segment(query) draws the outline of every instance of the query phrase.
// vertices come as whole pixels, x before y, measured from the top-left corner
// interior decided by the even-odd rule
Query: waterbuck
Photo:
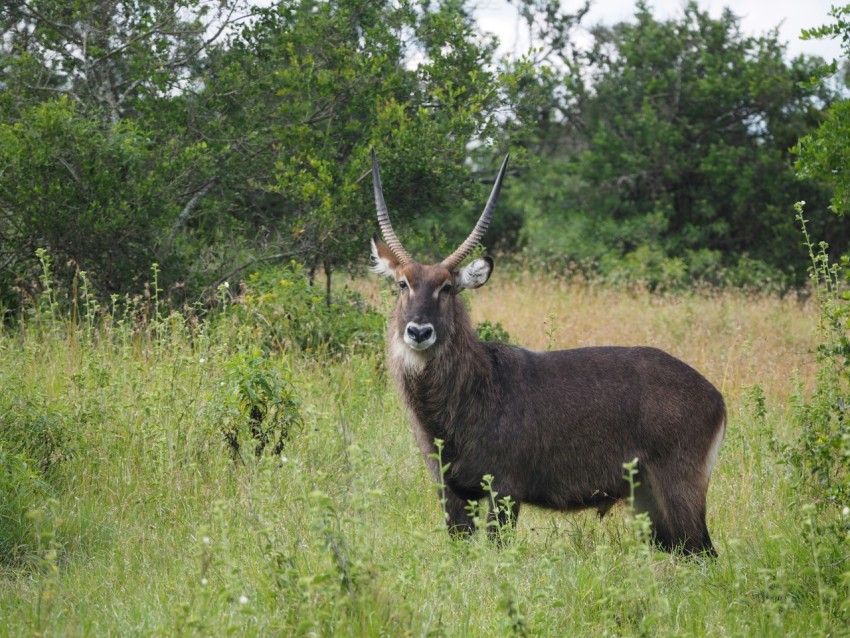
[[[629,485],[624,479],[624,464],[638,458],[638,486],[633,497],[636,510],[648,513],[654,542],[664,550],[716,555],[705,521],[706,493],[712,468],[725,431],[726,411],[721,393],[697,371],[675,357],[652,347],[593,347],[543,352],[479,340],[458,292],[483,286],[493,272],[494,262],[487,256],[459,266],[480,241],[489,224],[505,174],[508,157],[503,162],[485,209],[471,234],[456,251],[437,265],[421,264],[410,257],[392,229],[383,195],[378,164],[373,150],[372,173],[378,220],[383,238],[372,238],[373,271],[395,279],[400,290],[388,333],[388,364],[398,390],[410,415],[418,444],[435,478],[441,480],[434,439],[442,439],[446,520],[453,535],[474,531],[467,503],[486,497],[481,478],[492,475],[491,490],[512,500],[514,522],[521,502],[559,510],[595,507],[602,517],[617,501],[630,497]]]

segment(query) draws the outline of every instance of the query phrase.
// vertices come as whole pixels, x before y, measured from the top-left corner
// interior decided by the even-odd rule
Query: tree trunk
[[[326,303],[329,308],[331,305],[331,288],[332,266],[330,261],[331,260],[327,259],[323,261],[323,265],[326,277]]]

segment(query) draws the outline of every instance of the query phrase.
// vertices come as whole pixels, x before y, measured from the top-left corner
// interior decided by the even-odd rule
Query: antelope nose
[[[413,324],[409,324],[407,327],[407,334],[415,343],[421,343],[428,340],[433,335],[433,329],[431,325],[426,325],[420,326]]]

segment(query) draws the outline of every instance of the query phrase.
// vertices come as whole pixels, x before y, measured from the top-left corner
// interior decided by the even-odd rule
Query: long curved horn
[[[412,259],[399,241],[392,227],[383,195],[379,167],[374,147],[371,151],[373,186],[377,212],[378,221],[383,238],[392,252],[398,259],[401,265],[405,265],[413,260]]]
[[[506,154],[485,208],[469,237],[465,240],[457,250],[448,257],[442,261],[442,265],[450,270],[454,270],[460,263],[464,259],[470,254],[482,239],[488,227],[500,193],[501,186],[506,170],[510,155]]]

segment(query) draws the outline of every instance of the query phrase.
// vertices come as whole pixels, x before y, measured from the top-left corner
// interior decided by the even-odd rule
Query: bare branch
[[[78,185],[83,185],[79,177],[76,172],[70,164],[61,156],[57,158],[61,164],[65,167],[74,180]]]
[[[213,177],[204,184],[189,200],[173,223],[168,237],[166,242],[166,246],[170,246],[179,231],[186,222],[199,201],[209,190],[217,180],[217,177]]]

